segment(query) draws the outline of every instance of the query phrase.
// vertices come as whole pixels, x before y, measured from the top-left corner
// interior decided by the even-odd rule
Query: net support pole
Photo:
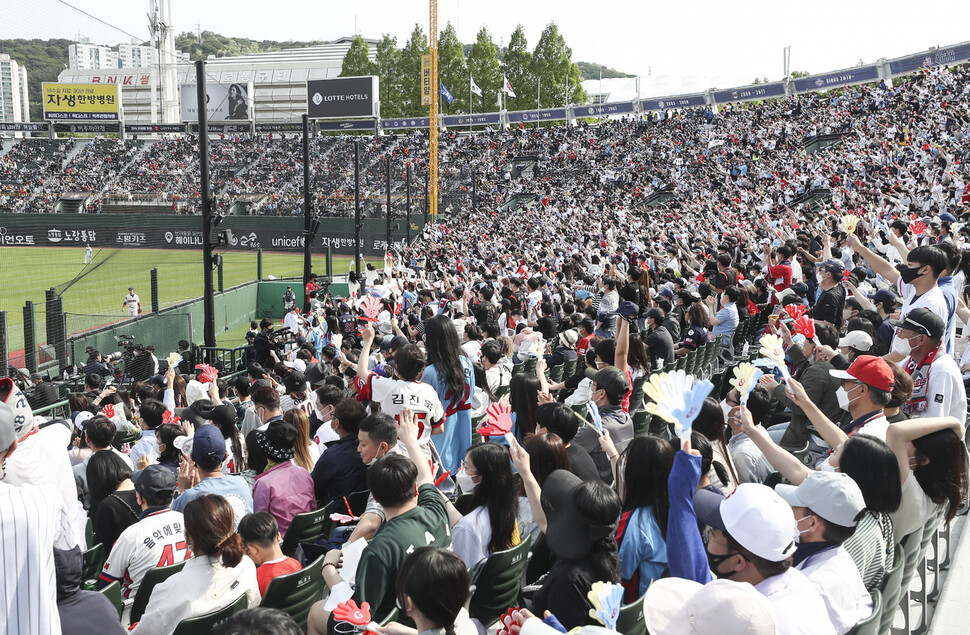
[[[310,187],[310,162],[309,145],[310,141],[309,118],[307,114],[303,114],[302,119],[303,145],[303,184],[304,206],[304,249],[303,280],[304,290],[310,281],[312,271],[311,262],[311,241],[312,205]],[[305,297],[304,311],[309,311],[309,300]]]
[[[204,287],[203,305],[204,309],[204,346],[210,349],[216,347],[215,322],[215,310],[213,284],[213,265],[212,220],[209,162],[206,80],[205,61],[199,60],[195,62],[197,81],[197,100],[199,132],[200,178],[200,190],[202,214]]]
[[[219,257],[217,267],[217,287],[219,292],[222,293],[224,290],[224,260]]]
[[[9,357],[8,344],[7,319],[7,311],[0,311],[0,377],[6,377],[8,374]]]
[[[410,224],[411,202],[411,191],[410,168],[410,164],[406,164],[405,168],[406,194],[406,206],[405,217],[406,223],[405,225],[406,241],[405,249],[410,246]]]
[[[262,269],[263,271],[263,253],[261,248],[258,248],[256,255],[256,266],[257,264],[256,279],[262,281],[263,277]]]
[[[32,301],[27,300],[23,309],[24,329],[24,367],[32,373],[36,371],[37,366],[36,343],[35,309]]]
[[[391,170],[390,157],[388,156],[385,161],[386,175],[386,247],[385,251],[390,252],[392,245],[392,217],[391,194]]]
[[[332,246],[328,244],[327,246],[326,259],[327,276],[332,282],[334,274],[332,255]]]
[[[158,268],[153,268],[150,272],[150,285],[151,289],[150,293],[151,297],[151,309],[153,313],[158,313],[160,308],[159,304],[158,283]]]
[[[361,275],[361,262],[360,258],[361,250],[361,225],[360,186],[360,176],[359,172],[360,164],[359,154],[360,146],[359,139],[355,139],[354,144],[354,171],[355,185],[354,189],[355,203],[355,251],[354,258],[356,275],[359,282]]]

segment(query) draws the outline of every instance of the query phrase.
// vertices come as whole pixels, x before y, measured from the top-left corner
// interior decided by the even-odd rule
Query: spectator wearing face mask
[[[318,509],[333,500],[340,501],[349,494],[366,489],[366,467],[358,451],[358,437],[360,424],[366,416],[366,411],[363,405],[353,399],[344,398],[333,407],[331,421],[320,425],[331,427],[339,439],[327,443],[311,474],[313,480]]]
[[[957,362],[943,348],[942,340],[945,334],[945,322],[940,316],[925,308],[917,308],[908,312],[900,324],[894,344],[894,351],[905,357],[899,365],[913,378],[914,390],[908,402],[903,406],[903,410],[913,416],[935,417],[948,415],[965,422],[967,413],[966,392]]]

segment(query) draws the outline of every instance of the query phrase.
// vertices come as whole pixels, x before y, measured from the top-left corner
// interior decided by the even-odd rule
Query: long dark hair
[[[506,448],[494,443],[483,443],[470,448],[466,454],[482,479],[475,489],[472,498],[473,508],[486,507],[489,515],[492,534],[489,550],[494,552],[508,549],[514,546],[513,540],[518,512],[518,495]]]
[[[521,442],[526,434],[533,434],[535,430],[535,411],[538,405],[538,392],[541,386],[539,379],[535,374],[523,372],[513,376],[510,381],[509,404],[516,415],[515,432],[517,439]]]
[[[461,348],[456,329],[451,320],[443,315],[438,315],[425,321],[425,343],[428,365],[434,365],[438,373],[439,379],[448,389],[453,401],[459,401],[464,395],[466,388],[466,381],[465,372],[460,358],[466,355]]]
[[[713,465],[715,472],[722,483],[726,484],[730,483],[729,476],[736,484],[739,480],[730,459],[730,454],[725,441],[725,432],[726,424],[723,413],[718,402],[709,397],[704,400],[700,413],[692,425],[693,430],[698,431],[720,450],[721,454],[727,461],[726,466],[714,458]]]
[[[646,436],[633,439],[622,454],[620,461],[618,485],[621,493],[623,511],[629,511],[648,506],[653,506],[653,513],[662,534],[666,539],[666,533],[669,510],[669,502],[667,482],[672,466],[675,453],[672,446],[666,441],[656,437]]]
[[[231,568],[239,564],[244,553],[242,539],[235,530],[234,510],[224,497],[217,495],[200,495],[187,504],[184,511],[185,532],[190,544],[191,551],[196,555],[220,556],[223,566]]]
[[[944,516],[946,522],[951,522],[967,493],[968,481],[966,448],[963,441],[951,429],[943,429],[913,440],[917,460],[924,457],[929,461],[914,468],[913,473],[924,493],[937,505],[945,505]]]
[[[549,474],[558,469],[570,470],[569,460],[565,445],[558,434],[547,432],[540,434],[536,434],[526,441],[524,447],[530,458],[530,470],[541,488]]]
[[[650,371],[650,363],[648,354],[644,343],[639,333],[630,333],[629,338],[628,365],[634,369],[638,369],[646,373]]]
[[[485,367],[479,362],[473,363],[474,376],[476,391],[482,390],[488,398],[489,402],[493,403],[498,400],[498,397],[493,393],[488,384]]]
[[[574,499],[577,511],[593,526],[615,526],[621,512],[621,503],[617,494],[608,486],[600,481],[588,481],[582,483],[575,492]],[[594,568],[594,580],[610,581],[616,583],[620,582],[618,547],[614,537],[615,529],[607,536],[595,541],[592,549],[587,556]]]
[[[455,635],[455,620],[468,599],[470,579],[465,564],[458,555],[449,550],[432,547],[419,547],[404,560],[399,570],[396,583],[396,598],[399,606],[405,606],[405,598],[410,598],[416,608],[430,621],[436,626],[445,630],[446,635]]]
[[[95,512],[100,502],[115,492],[121,483],[132,476],[132,469],[125,461],[112,450],[104,450],[93,453],[90,457],[86,469],[86,473],[91,502],[91,516],[95,517]]]
[[[852,478],[861,490],[867,509],[873,512],[890,513],[895,512],[901,503],[902,495],[900,481],[899,464],[891,448],[883,440],[864,434],[857,434],[844,441],[842,452],[839,459],[838,469]]]

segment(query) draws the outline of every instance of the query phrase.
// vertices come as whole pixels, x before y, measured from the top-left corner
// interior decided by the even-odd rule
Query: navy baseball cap
[[[167,492],[171,494],[176,488],[176,476],[174,472],[167,467],[157,464],[152,464],[137,473],[137,477],[133,476],[133,481],[137,492],[143,497],[149,496],[154,497],[158,494]]]
[[[226,443],[221,431],[217,426],[209,424],[199,426],[192,438],[192,458],[197,461],[208,459],[217,459],[221,461],[226,455]]]
[[[890,289],[882,289],[869,296],[870,300],[875,304],[901,305],[902,301],[900,297]]]

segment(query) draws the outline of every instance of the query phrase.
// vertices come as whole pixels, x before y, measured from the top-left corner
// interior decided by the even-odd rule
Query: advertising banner
[[[315,80],[307,81],[307,112],[311,119],[366,117],[379,117],[377,110],[379,95],[379,84],[377,76],[365,76]]]
[[[422,55],[421,62],[420,78],[421,92],[421,106],[431,106],[432,98],[434,87],[432,77],[432,59],[430,55]]]
[[[382,129],[424,128],[428,128],[430,124],[430,117],[417,117],[413,118],[382,119],[381,123]]]
[[[182,133],[186,132],[186,124],[125,124],[125,133],[134,134],[169,133]]]
[[[44,119],[55,121],[118,121],[121,103],[117,85],[70,84],[50,83],[42,83],[44,111]]]
[[[893,76],[910,73],[920,68],[925,67],[954,64],[970,59],[970,42],[953,46],[943,47],[923,53],[890,60],[890,70]]]
[[[89,244],[94,248],[158,249],[202,249],[201,217],[181,216],[109,215],[16,214],[0,217],[0,246],[58,247],[83,249]],[[233,242],[219,250],[302,252],[305,238],[302,218],[252,217],[228,217],[218,228],[232,230]],[[336,254],[354,254],[354,220],[350,218],[322,218],[320,228],[311,246],[314,253],[324,253],[329,245]],[[364,219],[361,234],[362,252],[370,256],[383,254],[386,247],[386,227],[384,219]],[[405,238],[404,218],[395,220],[392,226],[392,243],[402,245]],[[415,237],[423,230],[423,214],[415,212],[411,216],[410,236]]]
[[[652,111],[706,105],[706,100],[703,94],[688,96],[674,96],[657,99],[651,99],[641,100],[641,109],[645,111]]]
[[[587,105],[574,107],[574,116],[579,117],[604,116],[630,113],[634,113],[634,102],[629,102],[607,103],[599,105]]]
[[[487,113],[489,114],[458,115],[444,116],[443,121],[445,126],[474,125],[496,125],[500,123],[500,117],[499,113]]]
[[[717,103],[725,103],[767,99],[781,97],[785,97],[785,88],[782,82],[753,85],[718,91],[713,92],[714,101]]]
[[[561,120],[569,118],[565,108],[555,108],[551,109],[547,109],[527,111],[515,111],[507,113],[508,119],[510,123],[526,122],[545,121]]]
[[[316,122],[319,131],[352,131],[375,130],[376,124],[376,120],[354,120],[352,121],[322,121]]]
[[[256,123],[256,133],[287,132],[302,132],[303,127],[301,122],[297,122],[293,123]]]
[[[50,123],[4,123],[0,122],[0,131],[17,132],[48,132]]]
[[[796,79],[794,79],[795,92],[808,92],[832,89],[847,85],[876,81],[879,79],[877,65],[870,65]]]
[[[252,82],[244,83],[239,82],[226,84],[207,81],[206,86],[206,108],[208,121],[248,120],[252,118],[251,98],[253,93]],[[181,121],[199,121],[198,104],[198,90],[196,84],[182,84],[181,89]]]
[[[98,124],[100,123],[74,123],[54,122],[54,131],[61,133],[107,134],[112,134],[119,133],[121,125],[119,122]]]

